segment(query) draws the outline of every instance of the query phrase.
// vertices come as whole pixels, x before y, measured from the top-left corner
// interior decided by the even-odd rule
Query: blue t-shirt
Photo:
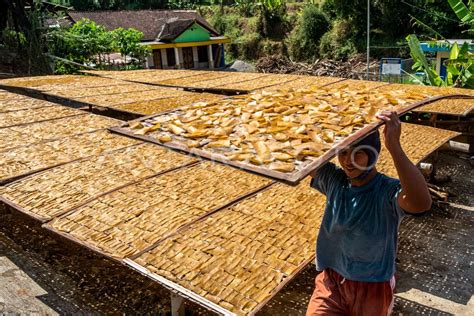
[[[343,171],[330,162],[319,169],[316,176],[311,180],[311,186],[327,196],[326,208],[317,240],[316,259],[316,266],[319,271],[330,268],[349,280],[369,282],[380,282],[389,280],[395,274],[395,261],[397,249],[397,240],[398,230],[401,220],[405,213],[398,204],[397,198],[401,190],[400,181],[378,173],[368,184],[358,187],[353,187]]]

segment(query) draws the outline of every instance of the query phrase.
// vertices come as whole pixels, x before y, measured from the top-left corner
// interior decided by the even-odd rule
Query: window
[[[169,67],[177,65],[176,64],[175,53],[174,48],[168,48],[166,49],[167,59],[167,63]]]
[[[199,46],[197,47],[198,51],[198,59],[199,63],[206,62],[208,62],[209,61],[208,56],[208,46]]]

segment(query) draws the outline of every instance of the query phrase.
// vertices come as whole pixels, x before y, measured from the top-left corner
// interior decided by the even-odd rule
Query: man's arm
[[[401,127],[401,123],[396,112],[387,111],[383,111],[376,115],[378,118],[383,120],[386,124],[384,129],[385,145],[392,157],[401,183],[402,190],[398,197],[399,206],[404,210],[410,213],[420,213],[430,209],[432,201],[426,182],[423,176],[416,166],[411,162],[404,152],[400,143]]]

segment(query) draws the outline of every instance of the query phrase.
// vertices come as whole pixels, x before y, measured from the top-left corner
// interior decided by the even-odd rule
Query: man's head
[[[348,178],[353,179],[358,179],[360,180],[366,177],[372,170],[375,166],[381,147],[380,136],[377,129],[375,132],[370,134],[358,142],[338,153],[338,160],[342,167]]]

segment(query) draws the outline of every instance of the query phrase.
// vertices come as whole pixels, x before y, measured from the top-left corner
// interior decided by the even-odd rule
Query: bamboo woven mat
[[[215,89],[219,89],[229,84],[243,83],[244,82],[266,77],[270,75],[266,74],[260,73],[248,73],[232,72],[228,72],[225,77],[221,78],[203,81],[199,81],[192,84],[194,87],[202,89],[208,89],[210,88]]]
[[[5,102],[13,101],[22,99],[26,99],[28,97],[14,93],[9,92],[0,89],[0,100],[2,103]],[[1,84],[1,80],[0,82]]]
[[[98,115],[84,113],[84,115],[79,115],[68,117],[55,119],[23,125],[0,129],[0,152],[10,148],[32,144],[43,141],[57,139],[94,131],[116,125],[121,123],[122,121]]]
[[[468,115],[470,113],[474,110],[474,98],[470,99],[445,99],[439,100],[424,106],[418,108],[413,111],[417,112],[434,113],[462,116]]]
[[[198,160],[166,149],[152,144],[142,144],[129,147],[59,166],[17,181],[0,188],[0,197],[19,207],[21,211],[42,221],[47,221],[104,194],[120,187],[172,169],[177,168]]]
[[[323,88],[313,87],[309,89],[265,91],[248,95],[234,96],[210,104],[200,103],[182,107],[176,110],[148,117],[118,128],[113,128],[116,132],[160,144],[254,172],[296,184],[318,165],[331,158],[336,151],[363,136],[382,123],[374,116],[378,110],[385,109],[396,110],[400,114],[423,102],[427,102],[425,94],[400,91],[371,93],[348,86],[336,87],[329,86]]]
[[[198,102],[207,102],[209,103],[220,100],[227,96],[207,93],[193,93],[182,97],[177,97],[130,103],[109,106],[109,108],[136,113],[144,115],[148,115],[162,112],[178,108],[183,106],[192,104]]]
[[[85,114],[85,112],[79,110],[57,105],[46,101],[43,101],[45,105],[44,107],[38,108],[27,109],[9,112],[0,113],[0,128],[3,128],[12,126],[44,121],[59,118]]]
[[[112,86],[115,85],[125,85],[128,83],[122,81],[109,78],[79,75],[56,75],[52,76],[48,76],[28,77],[0,80],[0,85],[21,88],[29,88],[43,92],[47,92],[57,90],[75,89]]]
[[[229,73],[220,71],[211,71],[207,72],[203,72],[198,75],[181,78],[171,79],[165,80],[161,80],[158,82],[160,85],[173,86],[177,86],[190,88],[194,88],[201,82],[205,82],[211,80],[224,79],[229,77]]]
[[[124,71],[83,71],[83,73],[87,73],[96,75],[115,79],[147,83],[158,83],[161,81],[199,75],[204,73],[208,73],[209,71],[178,70],[166,70],[148,69],[150,70]]]
[[[417,164],[423,160],[434,151],[451,139],[461,134],[460,133],[443,129],[420,125],[406,123],[402,123],[401,144],[408,157],[413,163]],[[383,145],[377,164],[377,169],[381,172],[391,177],[397,177],[397,172],[393,163],[393,161],[389,153]],[[383,129],[381,129],[382,142],[383,144]]]
[[[18,97],[5,100],[1,100],[0,96],[0,113],[5,112],[11,112],[30,109],[41,108],[50,106],[54,106],[55,104],[42,100],[30,98],[28,97],[16,94],[12,94]]]
[[[71,98],[71,99],[82,102],[95,105],[97,106],[108,107],[121,104],[150,101],[158,99],[176,97],[187,97],[192,95],[194,93],[174,89],[166,88],[154,87],[150,87],[150,89],[146,91],[135,92],[127,93],[121,93],[106,95],[100,95],[77,98]]]
[[[295,187],[290,187],[283,184],[278,184],[258,194],[192,225],[185,231],[164,241],[155,248],[138,257],[135,262],[151,272],[179,285],[232,312],[239,314],[246,314],[259,308],[314,257],[314,247],[317,228],[324,212],[325,197],[309,188],[308,178]],[[417,163],[450,138],[459,133],[419,125],[403,124],[401,142],[411,160]],[[380,172],[396,177],[396,171],[391,158],[384,147],[377,166]]]
[[[294,75],[267,74],[263,77],[260,77],[259,74],[254,74],[256,78],[242,82],[239,82],[226,84],[219,86],[219,88],[226,89],[240,90],[244,90],[251,91],[264,88],[273,86],[279,84],[284,84],[298,79],[298,77]]]
[[[274,85],[266,88],[261,88],[267,91],[272,91],[282,89],[294,89],[307,88],[313,86],[319,87],[330,84],[333,84],[345,79],[341,78],[335,77],[309,76],[294,76],[298,78],[297,79]]]
[[[134,74],[139,74],[141,75],[149,73],[155,71],[155,69],[137,69],[135,70],[129,70],[125,71],[119,70],[80,70],[81,75],[82,74],[88,74],[98,76],[117,77],[122,76],[126,76]]]
[[[389,91],[400,90],[405,92],[422,93],[427,94],[431,96],[436,96],[457,94],[462,95],[469,95],[474,96],[474,89],[467,89],[447,87],[438,87],[418,85],[408,84],[391,84],[385,85],[380,87],[375,90],[380,91]]]
[[[141,82],[143,83],[159,85],[163,81],[176,79],[188,77],[200,76],[210,72],[208,71],[204,71],[182,70],[153,70],[153,71],[144,75],[135,75],[131,77],[128,77],[122,80],[127,80],[137,82]]]
[[[60,90],[70,90],[87,89],[91,89],[100,87],[105,88],[111,86],[122,86],[130,84],[124,81],[117,80],[109,78],[95,77],[88,76],[78,75],[74,80],[66,83],[57,82],[50,84],[46,84],[33,88],[45,92]]]
[[[227,72],[221,71],[219,72],[211,72],[202,76],[201,75],[182,78],[172,80],[160,81],[159,84],[182,87],[198,89],[218,89],[222,88],[227,84],[229,84],[248,81],[269,76],[270,75],[259,73],[253,73],[231,72]]]
[[[20,177],[78,159],[115,150],[140,143],[139,141],[109,133],[110,132],[102,130],[100,131],[67,137],[58,140],[42,142],[35,144],[18,147],[4,151],[0,157],[0,183],[9,182],[15,178]]]
[[[369,92],[373,89],[384,86],[389,84],[387,82],[373,81],[359,80],[351,79],[348,79],[336,82],[335,82],[328,85],[329,88],[338,88],[342,89],[349,88],[354,88],[360,90],[365,90]]]
[[[136,74],[138,75],[142,75],[156,71],[156,69],[137,69],[135,70],[129,70],[125,71],[119,70],[81,70],[80,73],[84,74],[88,74],[98,76],[116,77],[120,79],[124,79],[122,78],[125,77]]]
[[[46,76],[40,76],[24,77],[5,79],[0,80],[0,84],[3,85],[21,87],[37,87],[42,85],[51,84],[65,84],[73,82],[79,80],[79,78],[85,76],[71,75],[48,75]]]
[[[47,93],[50,95],[58,96],[68,98],[78,98],[90,96],[103,95],[107,95],[121,93],[128,93],[144,91],[155,90],[156,88],[149,85],[144,84],[134,83],[114,82],[112,86],[110,82],[109,85],[100,87],[100,86],[87,87],[87,90],[83,87],[58,86],[48,90]],[[106,79],[111,81],[111,79]]]
[[[317,228],[320,224],[324,210],[325,197],[313,189],[309,188],[309,181],[305,180],[295,188],[282,184],[277,184],[266,190],[208,217],[202,221],[193,224],[189,228],[159,244],[156,248],[139,256],[135,261],[152,272],[188,289],[210,301],[232,312],[239,314],[247,314],[272,297],[283,284],[287,282],[314,257]]]
[[[272,183],[270,180],[232,168],[208,162],[204,162],[194,166],[184,168],[151,178],[106,195],[83,206],[71,213],[53,220],[46,226],[78,241],[109,256],[120,258],[137,253],[152,245],[156,242],[175,232],[182,227],[238,198],[245,196],[250,193]]]

